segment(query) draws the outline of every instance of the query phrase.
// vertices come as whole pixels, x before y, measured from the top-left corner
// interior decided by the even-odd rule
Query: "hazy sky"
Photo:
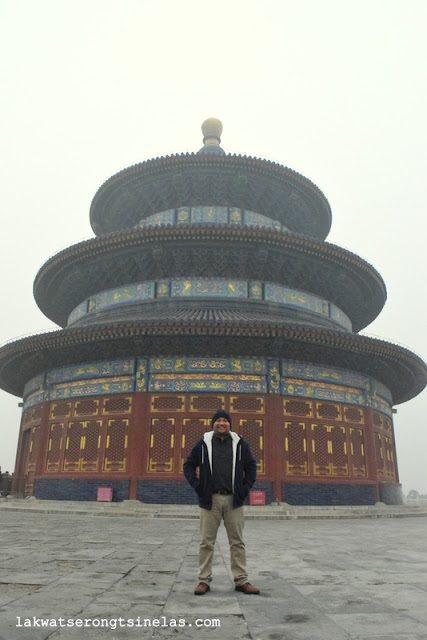
[[[222,145],[225,151],[269,158],[302,173],[318,185],[332,205],[333,223],[328,240],[359,254],[381,272],[388,288],[388,301],[381,315],[365,332],[405,345],[425,357],[426,302],[424,277],[426,273],[427,64],[427,1],[421,0],[123,0],[0,0],[1,136],[1,197],[2,247],[0,254],[1,293],[0,342],[54,327],[37,308],[32,295],[33,280],[39,268],[54,252],[93,235],[89,223],[89,204],[100,184],[120,169],[155,156],[198,150],[202,145],[201,122],[210,115],[221,119],[224,126]],[[395,427],[400,475],[404,490],[427,490],[426,393],[396,409]],[[0,466],[12,472],[20,418],[19,399],[0,391]]]

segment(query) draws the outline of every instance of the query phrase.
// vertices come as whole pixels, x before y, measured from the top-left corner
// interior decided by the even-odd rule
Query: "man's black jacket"
[[[198,495],[200,507],[210,510],[212,506],[212,439],[215,433],[211,431],[205,433],[203,437],[197,442],[184,464],[183,470],[186,478]],[[256,479],[256,462],[246,441],[234,432],[228,432],[232,438],[233,456],[232,482],[233,486],[233,508],[241,507]],[[196,468],[199,468],[199,479],[196,474]]]

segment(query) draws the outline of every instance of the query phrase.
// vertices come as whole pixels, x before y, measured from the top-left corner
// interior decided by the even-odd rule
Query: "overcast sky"
[[[426,357],[425,327],[427,115],[427,1],[419,0],[121,0],[0,0],[1,129],[1,197],[2,247],[0,253],[1,302],[0,343],[54,326],[36,307],[31,289],[38,268],[56,251],[93,235],[89,223],[89,207],[96,190],[109,176],[127,166],[155,156],[198,150],[202,146],[201,121],[210,116],[221,118],[224,128],[221,145],[228,152],[269,158],[302,173],[318,185],[332,205],[333,223],[328,240],[354,251],[378,269],[387,284],[388,300],[380,317],[363,332],[404,345]],[[398,408],[395,424],[400,475],[405,493],[413,488],[427,493],[427,466],[426,393]],[[20,416],[19,399],[0,391],[0,466],[13,471]]]

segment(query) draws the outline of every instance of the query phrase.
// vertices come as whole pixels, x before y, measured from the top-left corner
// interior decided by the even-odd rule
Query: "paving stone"
[[[214,556],[212,590],[202,597],[194,596],[193,591],[197,583],[199,528],[198,520],[127,517],[92,517],[90,505],[85,505],[86,514],[75,515],[64,509],[53,514],[2,510],[3,547],[0,556],[0,640],[82,640],[121,640],[175,638],[269,640],[427,640],[427,616],[426,612],[427,570],[425,543],[427,536],[427,518],[407,518],[375,520],[252,520],[245,523],[245,537],[250,581],[262,590],[258,597],[235,592],[229,562],[229,546],[224,526],[220,528]],[[16,628],[16,616],[41,618],[123,619],[186,619],[187,626],[183,628],[170,626],[110,628],[75,628]],[[218,619],[222,627],[195,627],[198,619]]]
[[[78,628],[73,628],[71,629],[62,629],[55,632],[49,636],[49,640],[80,640],[84,637],[84,640],[151,640],[153,637],[153,632],[149,629],[140,629],[108,630],[104,628],[90,628],[84,629],[84,636],[82,634],[82,629]]]
[[[18,618],[19,614],[15,608],[6,609],[0,608],[0,640],[44,640],[52,635],[53,629],[49,627],[42,627],[32,626],[33,627],[16,626],[19,622]],[[26,608],[25,612],[21,611],[22,614],[20,624],[24,625],[24,619],[34,620],[33,618],[40,619],[40,609],[31,610]]]
[[[94,548],[88,548],[84,549],[80,548],[76,550],[72,551],[66,551],[62,553],[58,559],[74,561],[75,560],[90,560],[95,561],[108,556],[114,551],[114,547],[108,548],[100,548],[102,549]]]
[[[323,612],[334,613],[379,613],[394,612],[393,606],[385,599],[375,598],[364,590],[358,589],[351,585],[299,585],[297,589],[308,601],[316,603]]]
[[[21,570],[16,572],[9,571],[0,575],[0,584],[12,584],[16,583],[23,584],[33,584],[37,585],[48,584],[58,579],[54,571],[42,570],[39,572],[35,572],[31,571],[27,572]]]
[[[235,640],[250,640],[251,638],[247,624],[242,615],[225,615],[222,611],[219,616],[217,612],[212,614],[182,615],[177,614],[175,619],[179,622],[181,620],[185,620],[185,627],[162,627],[155,630],[154,639],[168,638],[170,639],[179,638],[203,640],[211,640],[229,638]]]
[[[413,618],[402,614],[388,612],[383,614],[379,613],[363,613],[341,614],[328,614],[328,616],[333,622],[351,635],[371,635],[374,628],[380,634],[392,634],[396,635],[409,634],[421,634],[427,631],[426,626]]]
[[[414,602],[412,606],[404,607],[403,611],[406,615],[418,621],[427,626],[427,610],[426,606],[427,602],[425,599],[424,602]]]
[[[403,633],[397,634],[392,634],[384,636],[385,635],[365,635],[361,636],[357,635],[355,636],[351,636],[352,640],[427,640],[427,634],[420,635],[411,633],[407,634]]]
[[[104,573],[109,573],[125,575],[131,571],[137,564],[137,560],[130,562],[126,562],[119,560],[110,560],[104,558],[95,562],[88,563],[83,561],[53,561],[58,563],[58,568],[64,570],[68,567],[68,572],[72,569],[83,568],[90,569],[90,572],[97,573],[99,572]]]
[[[11,583],[9,584],[0,584],[0,608],[4,605],[8,604],[24,596],[33,593],[39,589],[41,585],[35,585],[21,584]]]
[[[295,616],[293,620],[281,624],[259,625],[255,622],[249,624],[253,640],[349,640],[348,634],[330,621],[320,616],[312,617]]]
[[[55,588],[61,588],[62,585],[75,585],[76,589],[82,586],[90,585],[99,589],[107,589],[112,585],[116,583],[123,578],[124,574],[120,573],[75,571],[74,572],[60,578],[55,582]]]

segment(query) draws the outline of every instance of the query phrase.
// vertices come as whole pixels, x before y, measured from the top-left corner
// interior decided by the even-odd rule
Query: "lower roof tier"
[[[224,322],[214,325],[201,320],[183,324],[176,320],[170,320],[163,323],[136,323],[68,329],[41,334],[9,343],[0,350],[0,387],[18,396],[22,396],[27,382],[36,376],[56,367],[79,363],[130,357],[154,357],[180,355],[203,357],[257,357],[284,358],[296,361],[350,369],[372,377],[384,384],[391,391],[393,404],[405,402],[420,393],[427,383],[427,367],[419,357],[406,349],[387,342],[358,335],[301,325],[277,326],[265,323],[257,326],[234,322]]]
[[[138,282],[168,278],[232,278],[276,283],[316,295],[334,304],[348,316],[356,332],[364,328],[377,317],[385,302],[386,292],[383,280],[374,268],[355,254],[334,245],[298,235],[266,229],[227,226],[191,226],[147,228],[103,236],[79,243],[53,256],[40,270],[35,279],[34,293],[37,304],[46,316],[61,326],[65,326],[70,313],[85,300],[103,291]]]

